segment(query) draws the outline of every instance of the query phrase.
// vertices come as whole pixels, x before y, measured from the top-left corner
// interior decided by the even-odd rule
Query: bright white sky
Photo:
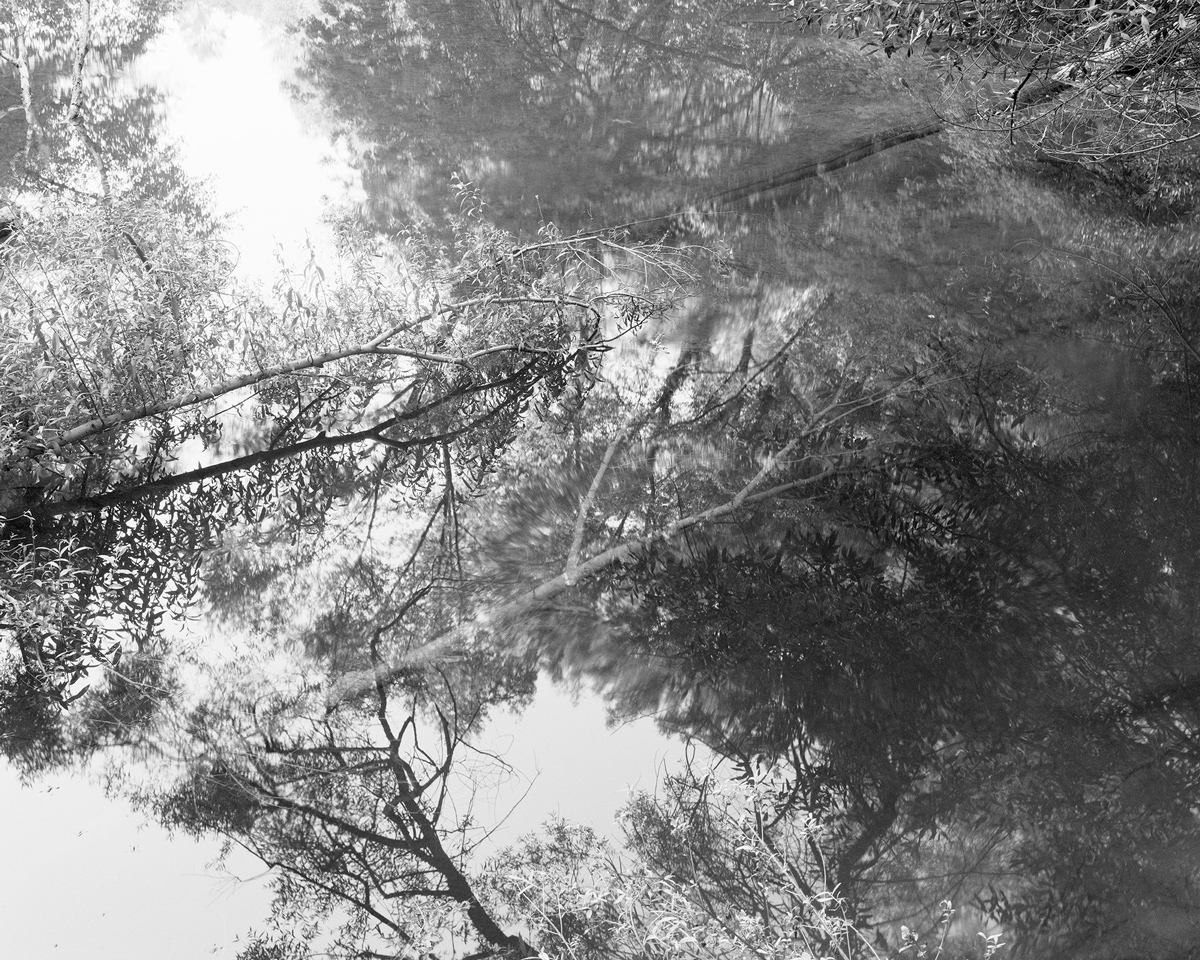
[[[101,789],[81,778],[57,777],[24,789],[8,767],[0,769],[0,803],[6,826],[0,836],[0,936],[5,956],[33,960],[139,960],[153,958],[235,958],[235,938],[263,921],[269,902],[261,882],[240,884],[224,880],[207,866],[217,853],[216,843],[198,844],[182,836],[171,841],[167,834],[121,806],[106,800]],[[247,878],[258,868],[243,860],[237,864]]]
[[[295,38],[246,14],[212,10],[201,4],[189,6],[128,70],[123,79],[132,88],[148,85],[168,94],[167,129],[181,145],[181,161],[189,174],[212,181],[220,210],[235,214],[231,239],[241,252],[239,267],[243,275],[261,278],[273,274],[277,244],[293,259],[307,235],[322,248],[329,237],[320,220],[328,205],[341,206],[362,200],[361,181],[346,150],[335,146],[327,123],[317,108],[297,106],[282,84],[292,79],[297,55]]]
[[[270,903],[255,862],[246,856],[232,862],[239,884],[209,868],[218,845],[175,838],[105,799],[100,788],[79,778],[58,777],[24,790],[9,769],[0,767],[0,804],[7,825],[0,835],[0,939],[3,955],[24,960],[223,960],[237,956],[238,938],[263,921]],[[220,207],[238,212],[236,235],[243,275],[261,279],[272,274],[276,243],[295,251],[307,234],[322,245],[321,215],[327,203],[355,203],[362,188],[348,158],[333,147],[328,129],[310,108],[300,113],[281,86],[293,62],[278,10],[263,2],[258,20],[244,14],[181,15],[185,26],[169,29],[127,73],[128,82],[153,85],[170,93],[169,128],[181,142],[184,165],[195,176],[212,178]],[[508,844],[555,813],[612,834],[613,812],[625,802],[631,785],[651,790],[661,764],[680,753],[646,721],[609,731],[600,702],[587,696],[576,706],[560,691],[544,686],[534,706],[521,719],[498,718],[494,746],[522,776],[495,790],[496,810],[506,812],[532,786],[495,841]]]
[[[80,777],[59,776],[23,789],[13,771],[0,766],[0,805],[7,827],[0,831],[0,934],[4,957],[41,960],[233,960],[247,931],[263,927],[270,900],[259,863],[244,853],[230,859],[230,876],[211,867],[219,843],[175,837],[104,797],[102,789]],[[615,837],[614,814],[634,788],[653,790],[661,765],[679,756],[679,748],[662,738],[647,720],[609,731],[601,703],[592,696],[575,705],[564,692],[545,684],[532,708],[519,718],[499,718],[489,742],[522,775],[476,803],[475,814],[481,822],[493,812],[502,816],[530,789],[493,840],[495,848],[511,843],[555,813]]]

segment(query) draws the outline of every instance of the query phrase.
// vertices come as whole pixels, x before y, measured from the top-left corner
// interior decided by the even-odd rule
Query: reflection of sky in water
[[[497,713],[484,733],[492,748],[510,764],[517,775],[498,785],[493,794],[481,793],[482,809],[493,803],[499,817],[511,811],[494,839],[500,847],[539,827],[552,813],[589,826],[616,839],[620,835],[614,824],[614,814],[636,790],[653,791],[663,764],[674,770],[681,755],[679,745],[659,735],[648,718],[608,728],[603,704],[594,696],[582,692],[578,702],[543,678],[534,705],[520,718]]]
[[[233,960],[248,930],[263,930],[270,899],[261,862],[235,851],[226,875],[211,866],[219,844],[176,837],[103,797],[101,788],[78,777],[58,775],[25,790],[18,786],[16,774],[0,767],[0,805],[10,825],[0,836],[0,927],[5,957],[71,960]],[[614,836],[613,814],[635,789],[653,790],[657,769],[668,752],[648,721],[609,730],[599,701],[586,697],[575,706],[568,695],[543,684],[537,702],[523,718],[498,715],[490,727],[488,749],[504,757],[517,775],[481,786],[471,807],[481,826],[512,812],[480,853],[481,858],[514,841],[555,813]],[[469,799],[460,793],[455,799],[464,813]]]
[[[298,53],[293,36],[244,14],[195,10],[168,29],[128,72],[128,82],[156,87],[169,94],[168,129],[181,142],[183,164],[193,177],[211,177],[218,208],[236,212],[231,238],[241,251],[240,269],[246,277],[269,278],[277,265],[273,251],[280,245],[293,258],[307,235],[321,253],[329,235],[320,222],[327,207],[360,202],[359,174],[334,145],[317,107],[297,105],[287,91]],[[498,723],[524,759],[511,758],[521,778],[538,776],[527,802],[512,821],[532,830],[551,810],[604,829],[621,803],[626,782],[640,780],[647,787],[656,751],[665,743],[648,722],[619,731],[620,750],[610,750],[595,736],[607,737],[601,708],[594,701],[573,711],[562,694],[550,694],[535,712],[546,712],[546,722]],[[592,744],[590,776],[579,776],[577,752],[570,765],[570,744],[584,738]],[[501,810],[513,805],[525,786],[499,792]]]
[[[18,828],[5,831],[0,848],[7,869],[0,880],[0,923],[6,955],[65,960],[193,960],[235,957],[249,928],[263,929],[269,901],[257,860],[235,856],[230,866],[246,885],[225,880],[208,865],[217,854],[217,843],[175,838],[103,798],[101,788],[70,777],[55,777],[29,791],[18,788],[15,774],[0,770],[0,804]],[[343,144],[333,145],[329,126],[316,107],[297,105],[283,85],[291,80],[297,51],[281,10],[297,6],[285,2],[250,14],[190,6],[120,78],[129,89],[149,86],[167,95],[166,134],[179,143],[181,164],[190,176],[210,182],[218,211],[233,213],[227,236],[240,252],[239,273],[247,280],[270,283],[277,269],[277,249],[296,267],[306,238],[326,260],[332,235],[321,219],[328,209],[362,205],[361,178]],[[473,807],[479,823],[512,811],[486,849],[511,843],[555,813],[615,837],[614,815],[633,788],[652,789],[659,764],[677,753],[647,720],[609,730],[601,703],[586,694],[578,704],[543,682],[536,704],[520,718],[503,715],[492,721],[485,746],[512,765],[515,776],[483,787]],[[54,889],[53,905],[44,893]]]
[[[296,54],[295,39],[242,13],[195,12],[171,25],[125,73],[125,83],[155,87],[168,95],[166,123],[170,135],[180,141],[182,165],[191,176],[211,180],[218,209],[234,213],[229,238],[240,251],[240,270],[245,277],[269,278],[276,267],[275,250],[281,244],[290,263],[307,235],[322,250],[330,238],[321,221],[326,210],[354,200],[359,178],[342,151],[331,143],[328,129],[316,109],[297,105],[283,85],[291,79]]]
[[[234,883],[209,866],[219,849],[215,840],[199,844],[186,837],[170,838],[163,829],[145,823],[144,818],[104,799],[101,788],[76,776],[55,775],[28,789],[19,788],[15,772],[0,768],[0,805],[8,825],[0,835],[0,932],[4,957],[64,960],[202,960],[230,960],[238,953],[235,938],[262,924],[270,899],[261,882]],[[229,868],[250,882],[262,872],[261,865],[247,855],[233,855]]]

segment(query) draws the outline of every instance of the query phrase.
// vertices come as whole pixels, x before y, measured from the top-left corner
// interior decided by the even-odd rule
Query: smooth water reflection
[[[961,129],[932,134],[822,177],[787,178],[866,135],[920,127],[955,107],[916,63],[871,63],[841,44],[796,36],[763,11],[721,3],[612,6],[582,2],[366,3],[325,5],[297,27],[298,58],[288,103],[260,73],[260,27],[244,16],[197,17],[217,39],[207,55],[172,31],[128,72],[139,84],[211,86],[237,112],[166,116],[188,129],[187,163],[220,174],[220,202],[258,212],[241,240],[248,263],[277,238],[317,229],[322,195],[357,204],[364,223],[395,236],[422,229],[441,239],[464,208],[529,241],[547,220],[565,233],[631,225],[592,259],[612,276],[635,276],[636,241],[652,240],[694,272],[670,314],[614,352],[584,401],[550,409],[480,498],[456,500],[453,541],[427,562],[438,589],[407,613],[411,516],[371,517],[370,535],[395,547],[368,556],[351,534],[289,586],[250,543],[221,546],[233,575],[209,571],[214,617],[244,617],[291,655],[348,675],[371,663],[363,638],[384,623],[412,647],[557,575],[582,543],[584,560],[726,503],[783,449],[796,473],[795,489],[748,513],[686,527],[503,623],[483,619],[482,642],[397,685],[475,731],[477,715],[529,702],[539,668],[602,688],[617,716],[655,716],[668,733],[697,738],[745,769],[776,763],[820,853],[804,852],[886,952],[896,953],[898,923],[928,930],[943,898],[963,907],[958,934],[1001,928],[1034,956],[1191,957],[1197,940],[1196,455],[1192,360],[1194,245],[1189,230],[1140,222],[1096,189]],[[381,753],[388,708],[331,721],[288,689],[253,700],[226,675],[229,694],[185,723],[214,784],[252,768],[286,783],[272,750],[334,777],[341,750]],[[253,836],[257,807],[218,791],[194,816],[208,829]],[[722,877],[721,846],[683,843],[659,857],[690,855],[706,878]],[[256,740],[232,764],[214,766],[223,744]],[[559,775],[593,761],[584,736]],[[165,809],[187,828],[176,792]]]
[[[299,52],[284,23],[271,24],[244,12],[194,5],[152,42],[149,49],[123,70],[116,89],[135,91],[149,88],[167,99],[159,120],[163,136],[180,144],[179,161],[188,175],[206,182],[213,192],[217,214],[230,219],[224,238],[236,248],[239,272],[256,282],[271,283],[280,269],[280,261],[293,262],[307,241],[328,258],[334,244],[324,218],[326,211],[362,202],[357,173],[347,161],[345,144],[333,139],[320,109],[299,104],[288,88],[295,74]]]

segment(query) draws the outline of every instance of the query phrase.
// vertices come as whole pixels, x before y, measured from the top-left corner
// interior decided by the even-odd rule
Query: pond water
[[[17,158],[1,194],[20,241],[2,247],[5,344],[4,555],[11,669],[0,694],[6,756],[25,777],[101,769],[112,798],[177,831],[245,849],[275,886],[258,933],[170,946],[170,955],[247,957],[524,955],[1186,958],[1200,950],[1197,641],[1196,229],[1188,215],[1153,216],[1112,177],[1043,162],[1032,148],[965,122],[972,89],[915,57],[888,60],[802,29],[769,4],[571,0],[327,0],[311,7],[123,4],[97,12],[85,131],[68,123],[71,10],[3,28],[33,48],[31,92],[44,117],[32,147],[15,69],[0,146]],[[59,714],[18,679],[37,647],[45,691],[86,692]],[[517,839],[553,813],[595,829],[596,836],[554,823],[522,847]],[[497,823],[542,765],[550,765],[506,827]]]

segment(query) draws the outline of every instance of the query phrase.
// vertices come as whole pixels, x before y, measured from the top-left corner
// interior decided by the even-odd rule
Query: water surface
[[[380,311],[427,303],[418,275],[436,261],[443,301],[486,301],[513,285],[653,303],[642,323],[601,299],[593,335],[612,342],[557,373],[554,390],[523,397],[512,436],[448,431],[436,458],[405,474],[386,475],[383,440],[299,474],[292,500],[199,482],[150,522],[196,534],[193,643],[180,676],[192,676],[132,738],[155,775],[138,786],[145,807],[179,829],[228,837],[333,885],[342,861],[308,862],[309,826],[266,827],[251,770],[282,792],[289,783],[275,755],[341,786],[303,796],[330,817],[367,817],[373,838],[393,815],[347,756],[397,745],[388,711],[427,724],[441,761],[413,741],[413,764],[449,782],[464,863],[482,866],[492,806],[469,799],[503,781],[487,718],[524,708],[551,682],[598,692],[616,721],[652,717],[696,776],[711,756],[728,782],[779,786],[781,845],[797,875],[842,898],[839,908],[881,956],[905,955],[901,924],[936,939],[946,900],[956,909],[946,955],[978,956],[989,933],[1030,957],[1192,957],[1196,931],[1195,607],[1194,233],[1189,221],[1150,221],[1105,183],[960,125],[962,94],[917,60],[873,60],[849,42],[808,35],[766,6],[729,3],[385,2],[322,5],[273,35],[262,21],[197,5],[169,20],[146,52],[115,64],[93,96],[138,108],[148,130],[183,134],[181,153],[133,152],[143,172],[126,183],[175,198],[186,175],[219,174],[207,203],[234,219],[211,237],[240,246],[239,282],[286,293],[287,310],[331,287],[355,236],[374,236],[370,261],[397,278]],[[639,856],[770,925],[779,902],[739,866],[736,842],[684,832],[665,780],[658,809],[681,840],[662,840],[651,807],[633,807],[623,823]],[[226,119],[180,119],[199,85],[225,75]],[[439,328],[427,319],[428,353],[472,340],[470,311]],[[276,444],[235,418],[223,422],[223,456]],[[498,323],[496,336],[532,336],[549,321],[529,308]],[[822,172],[817,164],[909,132],[912,139]],[[207,495],[235,520],[188,527]],[[583,745],[555,776],[581,779],[593,760]],[[379,409],[387,384],[361,382],[351,396]],[[271,273],[271,240],[283,242],[284,273]],[[333,433],[353,421],[342,414],[310,427]],[[231,50],[246,72],[226,77]]]

